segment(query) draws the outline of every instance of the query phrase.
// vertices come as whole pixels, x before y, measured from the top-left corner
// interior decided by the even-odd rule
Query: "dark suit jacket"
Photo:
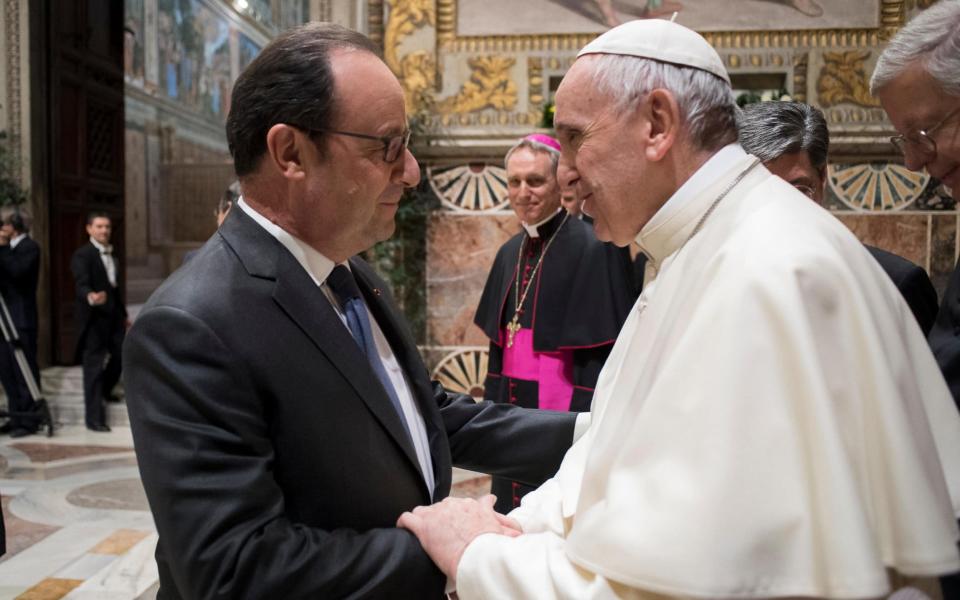
[[[0,246],[0,290],[10,312],[14,325],[20,330],[36,330],[38,324],[36,295],[40,264],[40,248],[38,243],[28,236],[18,243],[16,247]]]
[[[122,327],[127,313],[120,293],[119,270],[119,261],[117,255],[113,255],[118,275],[118,284],[116,288],[110,285],[109,279],[98,250],[93,244],[88,242],[76,250],[71,260],[71,271],[75,280],[76,292],[76,324],[78,333],[77,356],[81,355],[86,333],[94,323],[107,327]],[[107,303],[97,306],[91,306],[87,299],[87,293],[107,291]]]
[[[937,315],[936,321],[930,332],[928,339],[932,350],[951,391],[955,401],[960,409],[960,265],[957,266],[951,276]]]
[[[574,416],[484,403],[446,392],[430,380],[414,343],[383,282],[359,258],[350,261],[359,286],[400,362],[425,420],[436,479],[435,494],[429,495],[404,427],[363,354],[320,289],[288,251],[241,210],[235,210],[197,256],[173,274],[147,302],[125,341],[123,368],[127,401],[141,474],[160,537],[157,552],[161,586],[159,598],[442,598],[444,579],[411,533],[393,527],[400,513],[445,497],[451,486],[451,463],[537,483],[554,473],[572,438]],[[503,449],[521,443],[532,464],[516,465],[514,454]]]
[[[921,267],[900,256],[872,246],[866,245],[867,250],[871,253],[891,279],[904,298],[914,315],[924,334],[928,334],[933,326],[937,314],[938,306],[937,293],[925,270]]]

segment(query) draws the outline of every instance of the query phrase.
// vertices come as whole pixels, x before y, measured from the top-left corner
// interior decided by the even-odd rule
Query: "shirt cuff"
[[[592,412],[584,412],[578,414],[575,421],[575,425],[573,435],[573,443],[576,443],[586,432],[589,428],[591,421]]]

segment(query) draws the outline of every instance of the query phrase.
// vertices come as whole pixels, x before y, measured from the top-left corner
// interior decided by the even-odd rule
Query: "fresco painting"
[[[526,0],[520,3],[509,0],[457,0],[457,34],[463,36],[597,33],[628,20],[647,18],[670,18],[675,12],[677,22],[698,31],[741,31],[875,28],[879,26],[881,0]]]
[[[235,23],[213,9],[201,0],[158,0],[157,26],[158,30],[159,90],[160,95],[181,104],[203,116],[221,122],[225,121],[228,111],[233,80],[231,51],[239,52],[238,61],[241,71],[261,49],[259,44],[237,29]],[[237,36],[237,44],[231,44],[231,36]],[[138,0],[127,0],[132,3]]]

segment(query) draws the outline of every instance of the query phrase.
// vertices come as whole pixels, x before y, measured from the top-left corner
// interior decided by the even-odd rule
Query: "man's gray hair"
[[[871,80],[871,93],[875,94],[918,60],[924,69],[942,88],[945,93],[960,97],[960,0],[941,0],[917,16],[895,35],[879,58]]]
[[[772,161],[784,155],[803,151],[807,153],[813,167],[820,171],[826,166],[829,148],[829,130],[823,113],[818,109],[807,104],[796,102],[771,101],[751,104],[744,107],[738,116],[739,140],[745,151],[759,158],[764,162]]]
[[[640,101],[653,89],[666,89],[673,94],[677,102],[691,142],[703,150],[717,150],[737,139],[735,114],[736,102],[730,85],[719,77],[700,69],[685,67],[638,57],[604,54],[583,56],[592,62],[594,82],[601,91],[611,94],[615,100],[617,110],[627,110]]]
[[[506,168],[513,153],[521,148],[525,148],[529,149],[535,153],[546,153],[550,159],[553,173],[555,177],[556,175],[560,154],[555,148],[534,140],[524,138],[509,149],[505,156],[504,163],[504,167]]]

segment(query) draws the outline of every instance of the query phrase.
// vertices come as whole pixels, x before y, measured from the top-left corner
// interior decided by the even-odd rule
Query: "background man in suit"
[[[774,101],[757,103],[746,106],[738,117],[739,141],[745,150],[764,161],[764,165],[774,174],[780,176],[819,204],[823,204],[826,181],[827,158],[829,147],[829,131],[823,112],[804,103]],[[900,256],[874,246],[866,245],[867,249],[893,281],[910,308],[925,336],[929,333],[936,317],[938,302],[936,290],[923,268]]]
[[[28,234],[28,228],[21,213],[12,213],[4,218],[0,227],[0,291],[9,311],[13,324],[17,329],[24,353],[38,386],[40,381],[37,359],[37,330],[38,326],[36,293],[40,266],[40,247]],[[22,413],[34,410],[36,405],[15,360],[13,349],[0,338],[0,380],[6,393],[9,411]],[[0,432],[9,432],[12,438],[22,437],[36,432],[38,426],[36,421],[23,416],[12,416],[10,420],[0,428]]]
[[[445,580],[410,533],[393,527],[401,512],[445,497],[451,486],[451,463],[533,483],[552,475],[573,438],[575,419],[573,414],[530,410],[452,395],[433,384],[385,284],[356,254],[391,236],[402,191],[417,184],[421,172],[409,149],[402,89],[367,37],[334,25],[315,23],[286,31],[268,45],[236,80],[226,132],[243,195],[213,238],[150,298],[128,336],[124,353],[127,401],[141,474],[159,534],[157,553],[162,598],[442,598]],[[527,464],[517,464],[510,441],[522,446]]]
[[[71,269],[76,285],[76,315],[79,334],[76,354],[82,360],[86,427],[97,432],[111,431],[106,422],[105,401],[116,401],[111,392],[120,378],[122,347],[126,328],[129,324],[126,319],[127,315],[118,286],[118,264],[111,245],[111,219],[105,212],[91,212],[87,217],[86,230],[90,238],[89,243],[82,246],[75,252],[71,260]]]

